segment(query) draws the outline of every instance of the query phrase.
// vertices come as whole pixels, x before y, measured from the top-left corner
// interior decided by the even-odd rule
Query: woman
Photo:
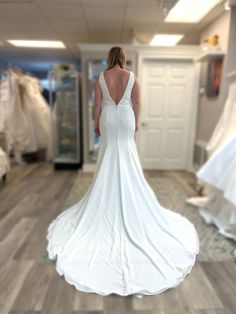
[[[106,80],[109,87],[110,94],[112,98],[116,100],[115,103],[118,103],[122,96],[128,81],[129,73],[125,68],[126,56],[124,51],[119,47],[111,48],[108,58],[108,64],[106,72]],[[102,91],[101,89],[98,78],[95,85],[95,105],[94,109],[95,117],[95,131],[96,135],[100,135],[99,124],[99,117],[101,108],[102,98]],[[135,118],[135,132],[137,131],[138,127],[139,103],[140,105],[139,92],[139,87],[137,79],[135,78],[132,90],[131,96]]]
[[[51,259],[57,258],[56,268],[60,275],[64,275],[67,281],[81,291],[97,293],[101,295],[118,294],[123,296],[134,295],[140,298],[144,295],[154,295],[179,284],[191,270],[195,263],[199,248],[199,240],[194,225],[184,217],[179,214],[161,206],[143,174],[134,139],[135,131],[137,131],[139,106],[139,88],[138,83],[133,72],[125,69],[125,53],[121,47],[114,47],[109,50],[107,69],[99,74],[95,89],[95,131],[102,139],[92,183],[83,198],[76,204],[59,215],[50,225],[48,229],[48,252]]]

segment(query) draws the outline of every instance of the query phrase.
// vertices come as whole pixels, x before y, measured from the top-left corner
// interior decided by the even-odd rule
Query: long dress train
[[[48,242],[47,248],[50,259],[56,259],[56,269],[60,275],[64,275],[66,281],[82,291],[106,295],[113,293],[125,296],[132,294],[140,298],[144,295],[152,295],[160,293],[169,288],[176,287],[192,270],[199,252],[199,239],[194,225],[182,215],[160,205],[153,191],[145,179],[141,166],[134,139],[135,127],[135,118],[132,106],[131,93],[135,78],[134,73],[130,72],[128,82],[124,94],[117,105],[111,97],[102,71],[98,79],[103,95],[102,108],[99,120],[100,131],[102,139],[95,170],[90,187],[80,201],[64,211],[49,224],[47,236]]]

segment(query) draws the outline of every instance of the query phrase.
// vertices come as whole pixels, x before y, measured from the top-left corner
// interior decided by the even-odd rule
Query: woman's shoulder
[[[122,73],[128,73],[132,72],[132,71],[125,68],[119,68],[121,69],[116,69],[114,72],[114,69],[104,69],[103,71],[102,70],[100,74],[105,73],[103,72],[109,73],[115,73],[113,72]]]

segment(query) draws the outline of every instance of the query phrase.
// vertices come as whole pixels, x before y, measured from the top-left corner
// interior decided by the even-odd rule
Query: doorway
[[[189,165],[189,154],[191,154],[193,143],[191,143],[193,123],[195,112],[194,108],[195,104],[193,99],[194,89],[194,66],[192,60],[164,60],[144,59],[141,70],[141,78],[140,82],[141,94],[140,116],[139,120],[140,122],[138,144],[139,153],[143,169],[187,169]]]

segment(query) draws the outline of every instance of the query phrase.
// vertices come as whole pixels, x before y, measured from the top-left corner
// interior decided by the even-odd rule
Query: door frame
[[[142,89],[143,85],[141,73],[142,71],[142,67],[146,60],[151,60],[160,62],[161,60],[166,61],[187,61],[192,62],[193,66],[193,71],[192,90],[193,92],[191,113],[189,122],[189,136],[187,145],[187,149],[189,152],[187,159],[186,170],[190,172],[195,172],[193,161],[194,151],[194,146],[196,134],[196,128],[198,108],[199,85],[200,71],[200,64],[195,61],[199,53],[199,46],[179,46],[174,47],[158,47],[155,51],[144,51],[140,50],[138,54],[137,71],[137,78],[139,82],[140,88],[140,106],[142,106],[142,96],[143,92]],[[137,150],[141,156],[141,148],[139,130],[136,135]],[[141,113],[139,119],[139,126],[141,123]]]

